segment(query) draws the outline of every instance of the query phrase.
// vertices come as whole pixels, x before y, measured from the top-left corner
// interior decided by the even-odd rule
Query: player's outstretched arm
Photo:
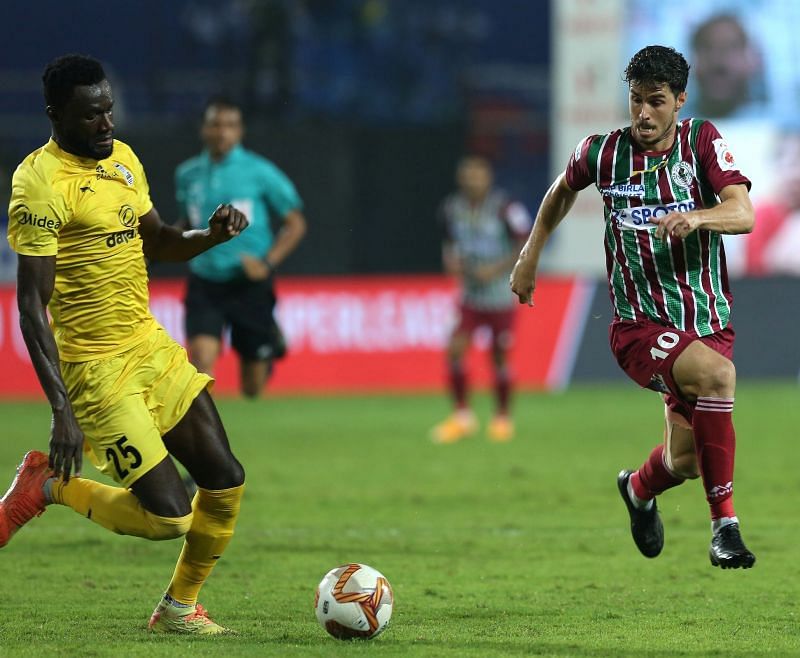
[[[82,466],[83,444],[83,434],[74,415],[60,370],[58,351],[46,313],[46,308],[54,289],[56,256],[33,256],[19,255],[17,290],[20,328],[33,365],[41,385],[50,403],[52,411],[52,422],[50,442],[50,465],[57,475],[61,474],[68,480],[71,473],[80,475]]]
[[[533,295],[537,270],[541,253],[550,236],[560,222],[570,210],[577,198],[578,192],[570,188],[566,181],[566,175],[562,173],[553,183],[546,193],[539,208],[532,230],[521,251],[510,277],[510,285],[512,290],[518,297],[521,304],[533,305]]]
[[[159,260],[175,262],[186,261],[218,244],[229,240],[236,236],[248,226],[248,222],[243,213],[229,205],[220,205],[211,216],[208,228],[185,231],[164,223],[155,207],[140,218],[139,233],[143,241],[143,249],[146,257],[152,260]]]

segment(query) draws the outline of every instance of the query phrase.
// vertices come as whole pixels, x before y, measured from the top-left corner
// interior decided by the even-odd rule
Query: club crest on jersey
[[[723,138],[718,138],[712,141],[714,147],[719,167],[723,171],[732,171],[737,169],[735,159],[733,154],[730,150],[729,146]]]
[[[681,160],[673,165],[671,169],[671,177],[673,182],[677,185],[684,188],[690,188],[692,184],[694,177],[692,166],[688,163]]]
[[[135,211],[129,204],[123,204],[118,211],[118,217],[121,224],[127,228],[133,228],[137,226],[137,216]]]
[[[123,165],[115,161],[114,166],[123,176],[128,186],[132,186],[135,181],[133,174]]]

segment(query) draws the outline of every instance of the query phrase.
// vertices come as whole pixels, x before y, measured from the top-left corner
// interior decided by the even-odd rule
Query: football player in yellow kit
[[[64,505],[113,532],[156,540],[186,537],[172,578],[148,625],[153,631],[216,635],[227,630],[211,620],[197,600],[199,591],[233,535],[244,486],[244,470],[231,451],[226,433],[207,389],[213,380],[190,365],[184,349],[156,322],[149,309],[145,258],[184,261],[238,235],[248,225],[244,215],[230,206],[217,207],[206,228],[183,232],[163,223],[151,200],[143,167],[130,147],[113,138],[113,93],[100,62],[84,55],[65,55],[48,64],[43,75],[46,111],[52,125],[52,138],[22,161],[13,177],[7,239],[19,258],[17,290],[21,329],[32,363],[53,411],[49,455],[34,450],[26,454],[8,491],[0,502],[0,548],[24,524],[51,504]],[[80,477],[84,451],[92,462],[121,486],[111,486]],[[191,503],[170,454],[185,466],[200,488]]]

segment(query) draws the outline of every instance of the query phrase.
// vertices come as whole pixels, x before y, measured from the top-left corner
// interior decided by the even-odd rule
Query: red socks
[[[699,397],[693,415],[693,427],[697,459],[711,513],[712,520],[727,517],[736,517],[732,499],[735,444],[735,433],[732,421],[733,398]],[[639,470],[631,475],[630,482],[632,489],[638,499],[648,500],[683,481],[668,470],[664,461],[664,446],[659,444],[651,453],[649,457]]]
[[[498,415],[508,415],[511,386],[511,379],[509,369],[504,367],[496,370],[495,375],[494,389],[496,401],[496,411]]]
[[[449,364],[449,368],[450,388],[456,407],[460,409],[467,407],[466,394],[467,388],[466,375],[462,362],[454,361]]]
[[[664,461],[664,445],[659,443],[653,450],[648,458],[638,471],[632,474],[630,480],[631,486],[637,497],[643,500],[649,500],[665,491],[682,483],[684,480],[675,476],[668,470]]]
[[[712,519],[735,516],[732,498],[735,445],[735,433],[732,421],[733,398],[698,397],[693,417],[693,426],[697,458],[711,512]]]

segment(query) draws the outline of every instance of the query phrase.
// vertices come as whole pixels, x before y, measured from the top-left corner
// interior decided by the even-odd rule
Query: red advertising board
[[[270,392],[302,393],[442,390],[446,373],[443,350],[456,315],[456,283],[443,276],[364,276],[360,277],[286,277],[278,280],[278,316],[289,343],[289,355],[277,363],[274,376],[268,386]],[[517,330],[512,362],[516,381],[525,388],[559,388],[567,383],[590,303],[594,284],[571,277],[541,279],[537,284],[535,308],[519,307],[517,314]],[[19,331],[14,288],[0,286],[0,397],[32,397],[42,395]],[[183,318],[183,281],[157,280],[150,284],[152,312],[173,336],[184,343]],[[469,361],[470,379],[481,388],[492,380],[486,336],[478,332]],[[215,393],[237,393],[238,362],[227,344],[217,365]]]

